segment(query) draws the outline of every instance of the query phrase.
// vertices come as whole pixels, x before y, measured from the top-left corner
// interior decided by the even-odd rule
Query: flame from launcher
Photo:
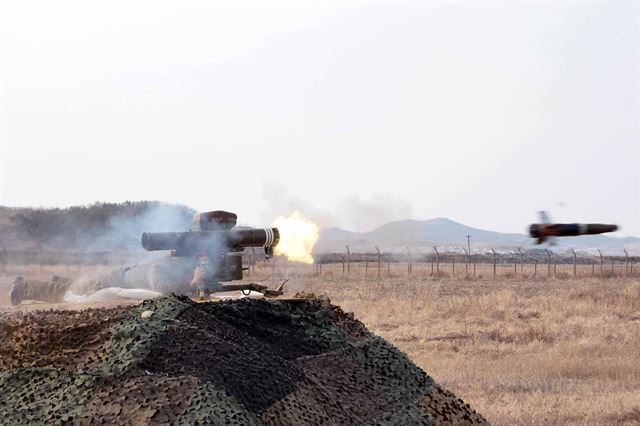
[[[275,249],[275,254],[286,256],[288,260],[311,264],[313,263],[312,251],[319,237],[319,229],[317,225],[306,218],[299,212],[299,211],[295,211],[287,217],[281,216],[277,217],[275,221],[275,225],[278,229],[280,234],[280,239],[278,244]]]

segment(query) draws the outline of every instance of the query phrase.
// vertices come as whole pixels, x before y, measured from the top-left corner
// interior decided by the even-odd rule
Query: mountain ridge
[[[354,232],[335,227],[322,229],[316,251],[320,252],[344,250],[344,246],[348,244],[353,251],[371,251],[376,245],[381,249],[389,250],[410,248],[431,250],[433,245],[467,247],[467,234],[473,248],[491,247],[498,248],[536,248],[535,240],[523,233],[505,233],[471,227],[444,217],[439,217],[424,220],[408,219],[399,220],[386,223],[366,232]],[[574,247],[578,249],[603,249],[611,251],[621,251],[626,248],[637,251],[640,246],[640,239],[635,237],[616,237],[604,235],[578,237],[558,238],[556,248],[563,249]]]

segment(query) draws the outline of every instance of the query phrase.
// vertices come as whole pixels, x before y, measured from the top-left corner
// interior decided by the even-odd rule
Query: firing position
[[[20,276],[14,280],[10,294],[12,305],[18,305],[24,300],[33,300],[51,302],[74,301],[81,295],[92,295],[112,289],[144,290],[159,294],[177,294],[207,296],[212,293],[224,291],[257,291],[269,296],[282,294],[282,286],[274,291],[255,283],[230,285],[223,282],[243,279],[242,252],[246,247],[264,247],[266,257],[270,257],[279,240],[279,231],[275,228],[256,229],[236,226],[237,215],[223,211],[213,211],[195,215],[191,230],[186,232],[146,233],[142,234],[142,246],[147,251],[170,250],[170,256],[157,260],[115,269],[110,272],[76,280],[55,276],[48,281],[27,280]]]

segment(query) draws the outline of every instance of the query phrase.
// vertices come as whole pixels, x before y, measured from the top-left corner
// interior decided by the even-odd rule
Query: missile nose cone
[[[603,224],[605,225],[601,225],[601,232],[613,232],[617,230],[618,230],[618,226],[613,224]]]
[[[592,234],[590,235],[612,232],[618,230],[618,226],[613,224],[589,224],[585,226],[587,226],[587,230],[586,234]]]

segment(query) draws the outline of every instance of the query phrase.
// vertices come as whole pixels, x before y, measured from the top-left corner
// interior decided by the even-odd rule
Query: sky
[[[50,207],[131,200],[156,200],[181,203],[201,211],[219,209],[237,212],[241,223],[266,226],[277,216],[298,209],[321,224],[365,232],[389,220],[444,217],[475,227],[505,232],[523,232],[539,210],[549,210],[553,219],[568,222],[611,222],[622,226],[616,236],[640,235],[640,165],[639,2],[351,2],[347,3],[291,2],[47,2],[0,2],[0,205]]]

